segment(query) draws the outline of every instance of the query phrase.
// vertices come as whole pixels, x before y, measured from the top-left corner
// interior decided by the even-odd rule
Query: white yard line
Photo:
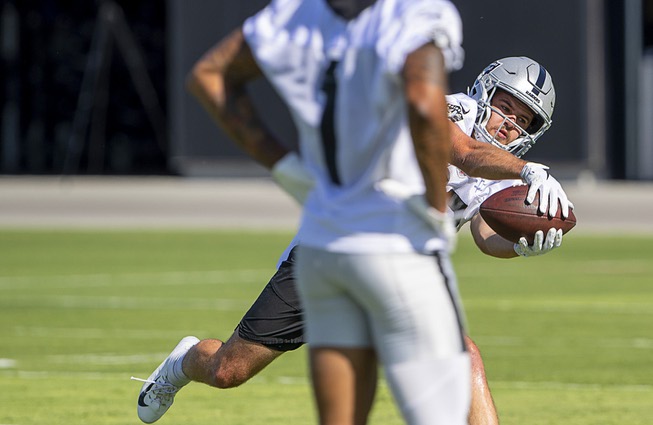
[[[41,326],[37,327],[17,326],[14,330],[15,335],[19,337],[38,338],[75,339],[108,339],[117,338],[125,340],[161,339],[170,340],[180,337],[179,331],[166,330],[128,329],[85,328],[72,328],[50,327]],[[207,334],[212,331],[192,329],[196,333]]]
[[[85,354],[63,355],[51,355],[45,357],[48,362],[55,364],[79,364],[103,366],[110,365],[145,364],[157,364],[167,357],[170,352],[160,352],[162,353],[138,354],[131,355],[103,354]]]
[[[558,299],[547,300],[527,299],[513,299],[509,300],[464,300],[465,309],[488,309],[502,311],[525,311],[543,313],[595,313],[599,314],[606,313],[628,315],[649,315],[653,314],[653,303],[631,302],[591,301],[580,300]]]
[[[168,311],[181,310],[240,311],[244,312],[251,304],[251,300],[242,300],[219,298],[212,299],[198,298],[192,299],[184,298],[182,302],[175,298],[159,298],[145,297],[139,298],[112,296],[49,296],[39,297],[35,296],[25,297],[25,305],[50,308],[73,309],[103,309],[126,310],[164,310]]]
[[[541,390],[587,391],[602,391],[625,392],[648,392],[653,391],[653,385],[649,385],[643,384],[639,385],[617,384],[603,384],[581,383],[573,383],[550,381],[533,382],[519,381],[491,381],[491,388],[514,389]]]
[[[15,367],[17,363],[15,359],[4,358],[0,358],[0,369],[11,369]]]
[[[640,337],[634,338],[622,338],[618,339],[604,338],[578,338],[572,337],[566,338],[546,337],[538,336],[538,344],[550,347],[558,346],[563,347],[568,347],[571,341],[581,343],[585,347],[634,349],[649,350],[653,350],[653,339]],[[479,346],[511,347],[524,346],[532,344],[523,338],[505,336],[480,336],[473,337]]]
[[[178,271],[139,273],[113,273],[48,276],[0,276],[0,290],[7,289],[21,289],[27,286],[46,286],[50,288],[67,288],[115,286],[130,286],[136,283],[140,285],[176,285],[201,284],[266,283],[274,271],[274,265],[267,269],[220,270],[206,271]]]

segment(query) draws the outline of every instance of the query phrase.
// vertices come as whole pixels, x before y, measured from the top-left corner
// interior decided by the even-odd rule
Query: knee
[[[222,364],[217,367],[214,373],[214,386],[221,389],[235,388],[246,382],[249,378],[248,374],[228,364],[226,365]]]

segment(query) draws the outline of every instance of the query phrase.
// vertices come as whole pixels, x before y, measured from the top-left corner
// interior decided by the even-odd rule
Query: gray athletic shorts
[[[374,345],[384,345],[409,348],[414,343],[416,348],[428,341],[432,359],[467,350],[464,343],[463,321],[456,282],[448,256],[440,253],[425,255],[416,253],[370,254],[343,254],[299,246],[295,270],[298,281],[298,289],[305,304],[308,341],[315,346],[370,347]]]
[[[456,284],[447,254],[422,255],[417,253],[351,254],[337,253],[300,246],[297,253],[297,284],[305,310],[307,337],[311,349],[373,348],[383,366],[389,386],[407,424],[414,425],[440,424],[453,425],[466,424],[470,397],[470,361],[464,341],[463,322],[458,304]],[[325,361],[319,364],[327,374],[334,372],[333,364]]]

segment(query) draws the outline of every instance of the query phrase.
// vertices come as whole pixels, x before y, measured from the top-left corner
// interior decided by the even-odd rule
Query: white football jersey
[[[525,184],[520,180],[490,180],[471,177],[455,166],[449,164],[447,191],[452,193],[447,212],[455,218],[458,230],[477,214],[483,201],[493,194],[505,188]],[[472,136],[478,107],[476,101],[463,93],[446,96],[449,119],[459,126],[463,132]],[[287,259],[290,251],[293,247],[300,243],[301,235],[297,233],[277,262],[277,269],[282,261]]]
[[[478,213],[481,203],[491,195],[507,187],[523,184],[522,180],[489,180],[471,177],[455,166],[449,165],[447,191],[453,192],[449,205],[449,214],[455,214],[458,229]],[[476,101],[465,94],[460,93],[446,96],[449,118],[467,134],[471,136],[473,132],[478,109]]]
[[[424,191],[423,179],[416,161],[407,120],[407,114],[400,74],[407,55],[428,42],[435,42],[443,52],[447,69],[458,69],[462,64],[462,28],[458,10],[447,0],[378,0],[349,22],[335,15],[324,0],[273,0],[270,5],[246,21],[243,28],[247,42],[265,75],[288,105],[298,131],[303,161],[316,179],[316,186],[305,202],[300,230],[302,244],[337,252],[430,252],[446,247],[441,237],[402,204],[388,197],[376,188],[376,183],[387,178],[399,181],[418,193]]]

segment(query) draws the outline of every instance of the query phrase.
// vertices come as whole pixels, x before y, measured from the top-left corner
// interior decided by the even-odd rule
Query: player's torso
[[[384,178],[393,178],[419,191],[423,190],[423,182],[415,158],[407,123],[402,84],[399,74],[407,53],[427,42],[432,34],[419,24],[438,21],[414,16],[418,10],[424,11],[428,5],[451,6],[448,2],[433,0],[380,0],[356,19],[348,22],[335,15],[322,0],[295,1],[284,0],[275,2],[265,11],[245,24],[245,34],[261,68],[288,105],[298,130],[303,159],[318,181],[305,205],[301,239],[309,245],[327,247],[333,250],[414,250],[416,245],[427,245],[435,235],[401,205],[376,190],[375,183]],[[350,235],[366,235],[368,241],[357,243]],[[404,10],[411,4],[414,10]],[[448,9],[443,13],[454,13]]]

